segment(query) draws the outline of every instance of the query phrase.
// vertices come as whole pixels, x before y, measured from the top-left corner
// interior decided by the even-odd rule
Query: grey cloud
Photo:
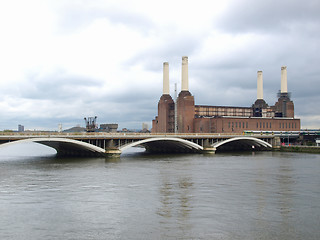
[[[162,63],[167,60],[170,65],[170,79],[171,83],[176,79],[180,80],[181,57],[185,55],[189,56],[189,69],[190,91],[195,97],[196,104],[240,106],[250,106],[256,99],[256,79],[258,70],[262,70],[264,75],[264,96],[269,105],[273,105],[277,100],[276,94],[280,88],[280,67],[285,64],[288,68],[288,87],[295,105],[295,112],[297,116],[304,116],[317,115],[320,110],[319,84],[320,70],[318,66],[320,59],[319,55],[320,27],[320,2],[312,0],[303,2],[299,1],[264,1],[244,0],[234,2],[214,24],[220,32],[226,33],[236,37],[252,33],[252,40],[240,46],[236,49],[231,46],[224,46],[226,54],[208,56],[206,49],[201,49],[207,36],[202,36],[182,33],[173,29],[162,29],[154,24],[150,19],[128,10],[88,5],[74,4],[64,5],[60,10],[60,27],[65,32],[72,32],[87,26],[97,19],[106,19],[112,23],[124,25],[144,33],[154,29],[157,39],[152,46],[145,49],[123,64],[123,71],[128,71],[131,66],[142,65],[143,69],[157,74],[159,78],[156,83],[150,83],[148,79],[132,79],[126,87],[110,92],[103,93],[102,88],[107,85],[107,80],[68,75],[65,71],[60,70],[46,76],[28,75],[28,83],[19,84],[20,92],[16,95],[22,100],[26,99],[36,101],[48,100],[48,114],[32,118],[19,115],[19,122],[15,116],[7,115],[8,122],[13,121],[14,125],[22,124],[35,127],[39,125],[50,128],[56,128],[58,123],[63,123],[65,128],[79,124],[84,125],[83,117],[98,115],[98,123],[117,122],[123,127],[138,128],[142,122],[152,120],[157,113],[157,104],[162,92]],[[213,32],[217,29],[207,29],[208,36]],[[49,112],[55,106],[54,112]]]
[[[106,19],[112,23],[117,24],[122,24],[127,26],[138,30],[141,32],[146,32],[154,26],[152,20],[135,12],[129,11],[124,8],[119,8],[112,6],[99,6],[92,4],[82,3],[84,4],[64,4],[59,8],[60,22],[60,27],[63,31],[68,33],[72,32],[89,25],[94,21],[98,19]]]
[[[217,21],[217,25],[220,29],[235,32],[243,32],[247,31],[262,32],[266,31],[270,32],[277,31],[294,31],[296,26],[300,26],[301,29],[304,29],[306,25],[313,25],[313,23],[317,23],[315,27],[319,30],[319,25],[320,17],[319,13],[320,9],[320,2],[317,0],[300,1],[296,0],[284,0],[280,1],[274,0],[266,1],[245,0],[241,1],[233,1],[228,10],[223,15],[221,19]]]
[[[66,127],[70,127],[79,124],[83,125],[83,117],[94,116],[98,116],[98,123],[119,123],[123,127],[134,128],[134,125],[139,128],[139,123],[151,121],[156,114],[157,102],[161,94],[161,89],[147,90],[139,86],[132,86],[128,88],[112,92],[104,93],[99,88],[100,82],[93,79],[88,79],[69,76],[57,77],[57,75],[48,76],[43,78],[33,78],[32,81],[33,88],[29,88],[20,96],[22,101],[27,98],[32,101],[34,105],[41,104],[41,113],[34,112],[33,117],[20,115],[14,118],[20,121],[15,121],[14,125],[22,124],[31,129],[41,126],[50,129],[56,129],[58,123],[62,123]],[[86,89],[93,85],[97,85],[93,92],[86,92]],[[50,79],[54,79],[54,81],[47,81]],[[11,127],[13,123],[11,120]]]
[[[62,101],[67,101],[71,99],[78,99],[81,95],[85,97],[89,95],[89,88],[100,88],[103,84],[101,80],[89,78],[86,78],[82,76],[73,76],[68,74],[62,70],[56,70],[55,72],[48,75],[42,76],[35,74],[29,74],[25,83],[20,85],[20,98],[35,99]]]
[[[162,62],[169,62],[169,64],[176,64],[177,60],[181,63],[181,56],[190,56],[199,48],[202,41],[201,39],[191,35],[187,35],[171,36],[171,35],[164,38],[160,45],[153,45],[152,48],[148,48],[141,52],[137,55],[125,62],[125,64],[130,66],[138,64],[142,64],[146,70],[153,71],[158,71],[162,69]]]

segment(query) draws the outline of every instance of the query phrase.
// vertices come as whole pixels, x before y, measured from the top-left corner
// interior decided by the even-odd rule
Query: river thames
[[[0,239],[153,239],[311,239],[320,239],[320,155],[312,154],[272,152],[222,153],[214,155],[191,154],[187,155],[149,155],[137,152],[123,154],[120,159],[89,158],[71,159],[56,158],[41,148],[41,156],[37,156],[37,147],[32,145],[20,148],[0,149]]]

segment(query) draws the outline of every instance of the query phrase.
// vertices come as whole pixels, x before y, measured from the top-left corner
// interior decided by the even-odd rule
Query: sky
[[[62,124],[63,130],[77,125],[85,126],[84,117],[98,116],[97,123],[118,123],[120,128],[141,129],[143,123],[148,123],[151,128],[151,122],[157,114],[157,105],[162,92],[163,62],[169,62],[170,91],[173,98],[175,82],[180,92],[181,80],[181,56],[189,56],[189,90],[194,96],[196,105],[238,106],[250,107],[257,98],[257,71],[263,71],[264,99],[270,106],[275,104],[280,86],[281,66],[287,66],[288,78],[288,90],[295,105],[295,116],[301,119],[302,128],[320,128],[320,0],[299,1],[295,0],[199,0],[195,1],[165,0],[160,1],[136,0],[59,0],[0,0],[0,117],[0,130],[10,129],[17,130],[19,124],[30,130],[58,130],[58,124]]]

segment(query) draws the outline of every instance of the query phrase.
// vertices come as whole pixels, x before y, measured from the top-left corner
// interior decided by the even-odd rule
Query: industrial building
[[[265,131],[269,132],[278,131],[300,131],[300,119],[294,118],[294,103],[290,98],[290,94],[287,89],[287,67],[281,67],[281,90],[278,94],[278,100],[273,106],[269,106],[263,98],[263,76],[262,71],[257,71],[257,100],[249,107],[214,106],[206,105],[195,105],[195,100],[189,90],[188,73],[188,57],[184,56],[182,59],[182,70],[181,91],[175,100],[170,96],[169,85],[169,62],[163,63],[163,93],[158,103],[158,114],[152,122],[152,133],[242,133],[248,131]]]

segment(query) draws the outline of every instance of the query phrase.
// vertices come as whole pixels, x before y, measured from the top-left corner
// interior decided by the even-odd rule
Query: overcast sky
[[[43,129],[58,130],[58,124],[62,123],[64,129],[78,125],[84,126],[84,117],[98,116],[98,123],[119,123],[119,128],[141,128],[142,122],[150,123],[157,114],[157,104],[162,92],[162,70],[163,62],[168,61],[170,74],[170,91],[174,97],[174,84],[177,83],[180,92],[181,78],[181,56],[189,56],[189,90],[195,97],[196,104],[250,107],[256,99],[257,70],[262,70],[264,82],[264,98],[269,105],[274,105],[280,85],[281,66],[287,66],[288,78],[288,91],[292,93],[296,117],[301,118],[302,128],[320,128],[320,0],[297,1],[293,0],[207,0],[187,1],[163,0],[159,1],[137,0],[73,0],[53,1],[47,0],[0,0],[0,106],[1,110],[0,129],[17,129],[18,124],[24,125],[26,129]]]

